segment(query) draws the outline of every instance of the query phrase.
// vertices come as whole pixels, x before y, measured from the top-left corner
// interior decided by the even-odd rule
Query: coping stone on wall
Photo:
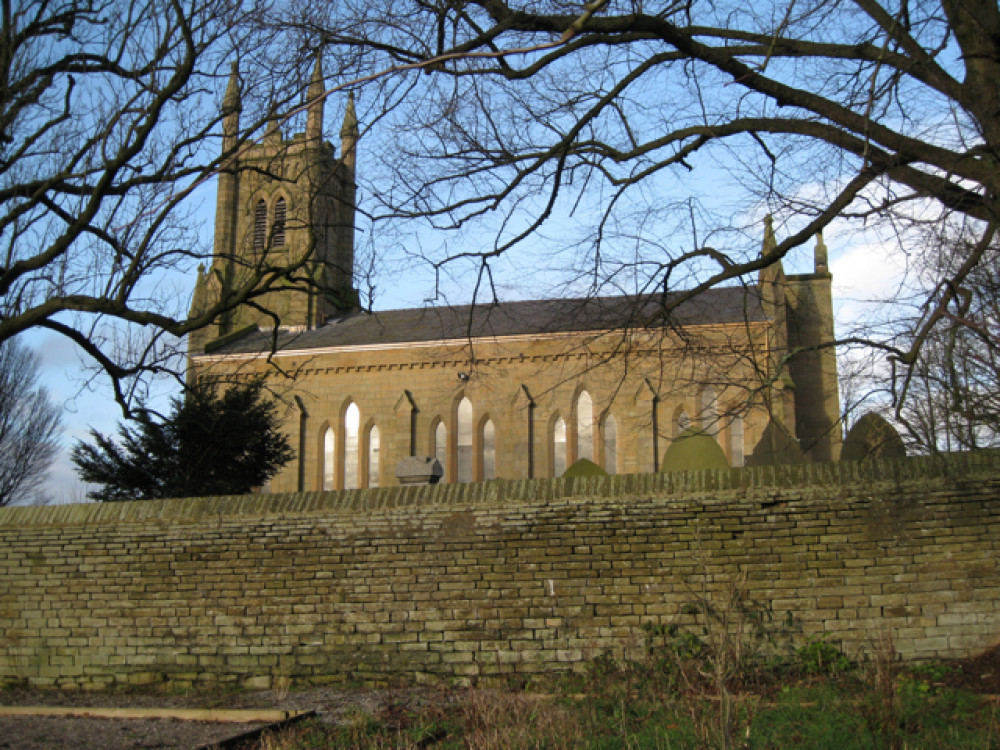
[[[1000,468],[1000,449],[860,462],[849,461],[682,472],[546,479],[497,479],[476,483],[256,495],[206,497],[111,503],[90,503],[0,508],[0,526],[74,525],[182,521],[204,518],[297,515],[333,510],[362,513],[377,509],[437,506],[515,504],[578,498],[626,498],[661,494],[685,496],[732,490],[844,486],[951,476],[961,479]]]

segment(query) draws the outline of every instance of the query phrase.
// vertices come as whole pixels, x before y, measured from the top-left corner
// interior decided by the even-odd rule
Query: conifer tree
[[[181,497],[244,494],[263,485],[294,456],[286,436],[280,432],[275,402],[264,398],[262,383],[232,386],[220,396],[213,385],[198,386],[181,398],[173,398],[171,413],[165,419],[157,420],[148,409],[140,411],[135,427],[119,424],[119,442],[95,430],[91,431],[94,443],[77,442],[71,456],[82,480],[100,487],[87,493],[90,498],[104,502]]]

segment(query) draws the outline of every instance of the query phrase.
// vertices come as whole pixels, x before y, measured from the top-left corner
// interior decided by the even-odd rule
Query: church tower
[[[827,249],[822,234],[818,234],[814,251],[814,269],[812,273],[792,275],[787,278],[787,323],[789,351],[796,353],[789,361],[789,371],[795,386],[796,434],[804,451],[815,461],[834,461],[840,458],[842,443],[836,352],[832,344],[835,340],[832,295],[832,276],[829,270]]]
[[[253,297],[253,305],[242,305],[223,315],[210,327],[190,336],[189,351],[201,351],[215,339],[237,334],[255,325],[259,329],[305,330],[321,326],[330,316],[356,309],[358,302],[353,282],[356,145],[359,137],[353,98],[349,98],[341,132],[341,154],[339,159],[332,144],[324,140],[324,109],[326,94],[321,63],[318,55],[305,96],[306,130],[286,139],[277,115],[270,116],[263,137],[240,144],[239,135],[241,103],[239,75],[234,64],[223,102],[223,161],[218,180],[213,262],[208,272],[200,268],[191,311],[194,318],[229,293],[269,284],[272,291]]]
[[[832,276],[829,270],[827,249],[821,233],[817,236],[811,273],[786,275],[779,259],[759,272],[759,285],[764,315],[771,323],[766,375],[772,379],[769,396],[771,418],[780,420],[784,429],[794,438],[805,455],[813,461],[834,461],[839,459],[842,445],[840,411],[832,297]],[[762,249],[762,258],[773,254],[777,246],[771,216],[765,218],[765,237]]]

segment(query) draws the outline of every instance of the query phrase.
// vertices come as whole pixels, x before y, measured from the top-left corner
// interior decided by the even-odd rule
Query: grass
[[[580,685],[566,685],[567,690],[542,695],[522,692],[469,690],[454,701],[413,711],[392,711],[380,716],[354,714],[344,725],[330,726],[314,720],[265,738],[261,746],[266,750],[297,750],[307,748],[581,748],[600,750],[615,748],[715,748],[724,745],[712,728],[719,727],[721,698],[703,690],[680,689],[677,678],[661,671],[651,675],[646,666],[622,665],[615,673],[603,663],[593,670],[583,695],[568,694]],[[730,692],[735,725],[742,728],[733,746],[744,748],[835,748],[839,750],[879,750],[893,748],[994,748],[1000,746],[1000,713],[997,706],[970,692],[935,688],[920,671],[893,670],[890,700],[876,690],[886,688],[885,677],[861,666],[844,672],[817,676],[803,671],[781,675],[783,681]]]

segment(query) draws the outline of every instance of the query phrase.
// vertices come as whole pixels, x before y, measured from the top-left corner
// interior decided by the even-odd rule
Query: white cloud
[[[872,241],[853,245],[842,249],[831,259],[830,268],[833,278],[833,293],[838,329],[843,332],[881,322],[891,313],[889,305],[906,304],[908,295],[906,285],[908,269],[908,258],[895,244]]]

